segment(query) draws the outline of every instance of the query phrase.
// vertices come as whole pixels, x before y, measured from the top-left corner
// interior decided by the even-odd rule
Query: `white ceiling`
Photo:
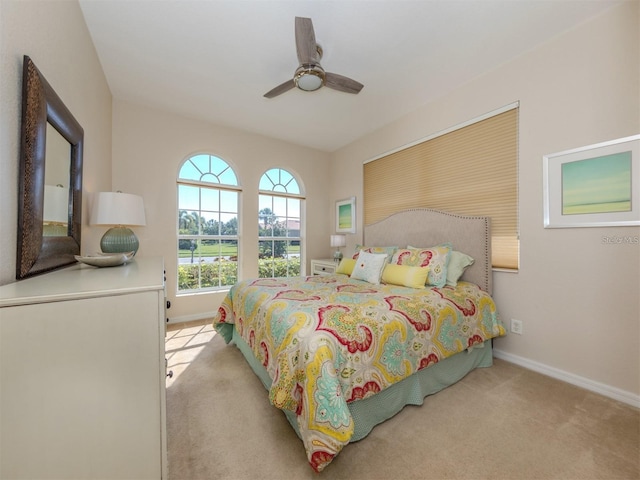
[[[121,99],[331,152],[429,102],[613,6],[618,0],[309,0],[282,1],[264,0],[79,0],[113,97]],[[345,75],[365,84],[358,96],[325,88],[309,93],[295,89],[269,100],[262,95],[291,77],[298,65],[295,46],[294,16],[312,17],[317,41],[324,47],[322,65],[326,71]]]

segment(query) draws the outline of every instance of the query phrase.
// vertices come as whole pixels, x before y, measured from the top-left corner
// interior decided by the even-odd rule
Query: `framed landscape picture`
[[[588,227],[640,225],[640,134],[611,141],[544,156],[543,161],[544,189],[544,228]]]
[[[341,200],[336,202],[336,233],[356,233],[355,212],[355,197],[350,197],[349,199]]]

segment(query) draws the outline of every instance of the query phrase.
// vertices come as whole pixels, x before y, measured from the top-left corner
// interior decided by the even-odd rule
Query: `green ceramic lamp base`
[[[100,246],[103,253],[119,253],[132,252],[136,253],[139,247],[139,243],[138,239],[132,230],[126,227],[112,227],[104,234],[100,242]]]

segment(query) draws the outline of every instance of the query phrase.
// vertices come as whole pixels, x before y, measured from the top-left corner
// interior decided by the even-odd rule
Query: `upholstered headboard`
[[[491,245],[491,226],[489,217],[467,216],[448,213],[430,209],[412,209],[396,213],[378,222],[364,226],[364,244],[368,246],[390,246],[395,245],[401,248],[411,245],[417,247],[430,247],[446,242],[451,242],[455,250],[465,253],[475,259],[474,264],[466,269],[462,279],[476,284],[491,294],[492,290]]]

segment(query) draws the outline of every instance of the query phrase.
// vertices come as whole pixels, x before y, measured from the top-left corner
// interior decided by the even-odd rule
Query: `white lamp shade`
[[[60,186],[45,185],[44,194],[44,202],[43,221],[47,223],[56,223],[67,224],[69,216],[69,192],[64,188]]]
[[[346,235],[343,235],[338,234],[334,235],[331,235],[330,242],[331,240],[331,246],[334,247],[342,247],[346,246]]]
[[[117,192],[100,192],[95,195],[92,210],[90,222],[91,225],[100,225],[111,226],[115,225],[128,226],[142,226],[146,225],[143,200],[141,196]]]

